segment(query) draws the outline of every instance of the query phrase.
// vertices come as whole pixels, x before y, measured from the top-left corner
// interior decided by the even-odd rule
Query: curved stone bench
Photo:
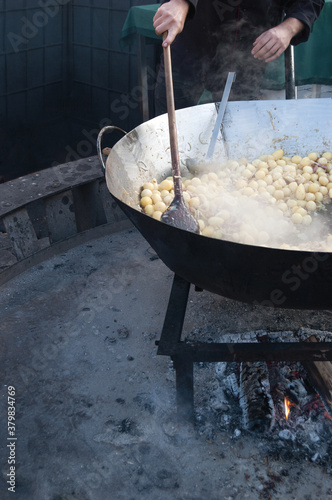
[[[56,166],[0,184],[0,285],[11,279],[30,267],[61,252],[95,238],[130,227],[131,223],[118,207],[108,191],[98,157],[92,157]]]

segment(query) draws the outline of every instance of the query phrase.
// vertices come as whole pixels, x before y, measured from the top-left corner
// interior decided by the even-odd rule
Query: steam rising
[[[184,190],[190,193],[191,199],[199,198],[199,204],[194,211],[199,222],[203,235],[247,244],[289,249],[322,250],[332,250],[332,236],[329,236],[329,229],[326,218],[327,210],[325,204],[317,203],[318,210],[314,213],[302,208],[308,206],[305,200],[296,200],[295,193],[293,197],[294,201],[287,204],[285,199],[278,199],[271,194],[274,188],[268,191],[265,180],[260,183],[255,177],[255,169],[252,174],[252,179],[248,178],[248,163],[244,158],[239,161],[229,161],[222,163],[203,163],[196,165],[196,172],[201,172],[201,174],[184,180]],[[281,180],[288,187],[295,178],[285,176],[287,181]],[[324,203],[331,203],[328,195]],[[251,163],[256,164],[262,160],[257,159]],[[188,205],[194,205],[191,200]],[[301,179],[297,178],[299,184]],[[297,212],[298,217],[293,214]]]
[[[249,161],[245,158],[220,162],[196,161],[190,158],[185,162],[186,170],[182,172],[183,194],[184,200],[199,223],[200,231],[203,236],[226,240],[244,244],[310,251],[332,251],[332,236],[329,222],[332,194],[332,152],[321,153],[313,152],[303,157],[295,154],[291,157],[285,156],[282,148]],[[155,178],[144,184],[140,194],[140,205],[145,214],[159,220],[173,199],[174,195],[172,176],[158,182]]]

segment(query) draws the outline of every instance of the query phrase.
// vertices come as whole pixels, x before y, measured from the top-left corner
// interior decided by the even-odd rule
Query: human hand
[[[186,0],[170,0],[170,1],[161,5],[157,11],[153,19],[153,24],[156,34],[160,36],[167,31],[167,36],[163,42],[163,47],[166,47],[172,43],[177,35],[183,30],[184,25],[189,9],[189,2]]]
[[[286,49],[289,45],[293,37],[301,31],[304,27],[303,23],[294,18],[288,18],[279,25],[269,30],[264,32],[257,38],[253,44],[253,48],[251,52],[254,57],[267,63],[277,59]]]

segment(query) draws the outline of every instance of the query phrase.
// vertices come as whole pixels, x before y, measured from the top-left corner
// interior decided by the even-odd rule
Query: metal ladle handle
[[[101,144],[102,138],[104,133],[108,131],[112,131],[116,130],[121,132],[125,135],[128,133],[124,131],[124,130],[116,126],[107,126],[103,128],[102,128],[99,133],[97,139],[97,151],[100,162],[104,170],[106,170],[106,166],[104,162],[103,153],[102,154]]]
[[[235,78],[235,72],[229,72],[224,90],[217,117],[215,125],[213,130],[212,137],[207,153],[206,158],[211,161],[213,155],[215,146],[217,139],[218,133],[219,133],[226,108],[232,85]]]

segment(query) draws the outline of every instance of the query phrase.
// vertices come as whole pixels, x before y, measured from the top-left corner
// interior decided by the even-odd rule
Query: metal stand
[[[194,387],[193,366],[194,362],[216,362],[221,361],[230,362],[284,361],[288,362],[309,361],[332,361],[332,342],[320,342],[316,343],[304,342],[262,343],[219,343],[189,342],[180,341],[185,315],[190,287],[190,283],[175,274],[160,340],[156,342],[158,347],[157,354],[170,356],[174,363],[176,374],[177,409],[179,419],[194,422]]]
[[[297,90],[295,80],[295,69],[294,50],[293,46],[289,45],[285,51],[284,55],[285,59],[285,95],[286,99],[297,99]]]
[[[148,78],[147,74],[146,53],[146,45],[145,38],[144,36],[137,34],[138,48],[138,73],[139,87],[141,95],[140,104],[142,114],[143,122],[149,120],[149,113],[148,90]]]

